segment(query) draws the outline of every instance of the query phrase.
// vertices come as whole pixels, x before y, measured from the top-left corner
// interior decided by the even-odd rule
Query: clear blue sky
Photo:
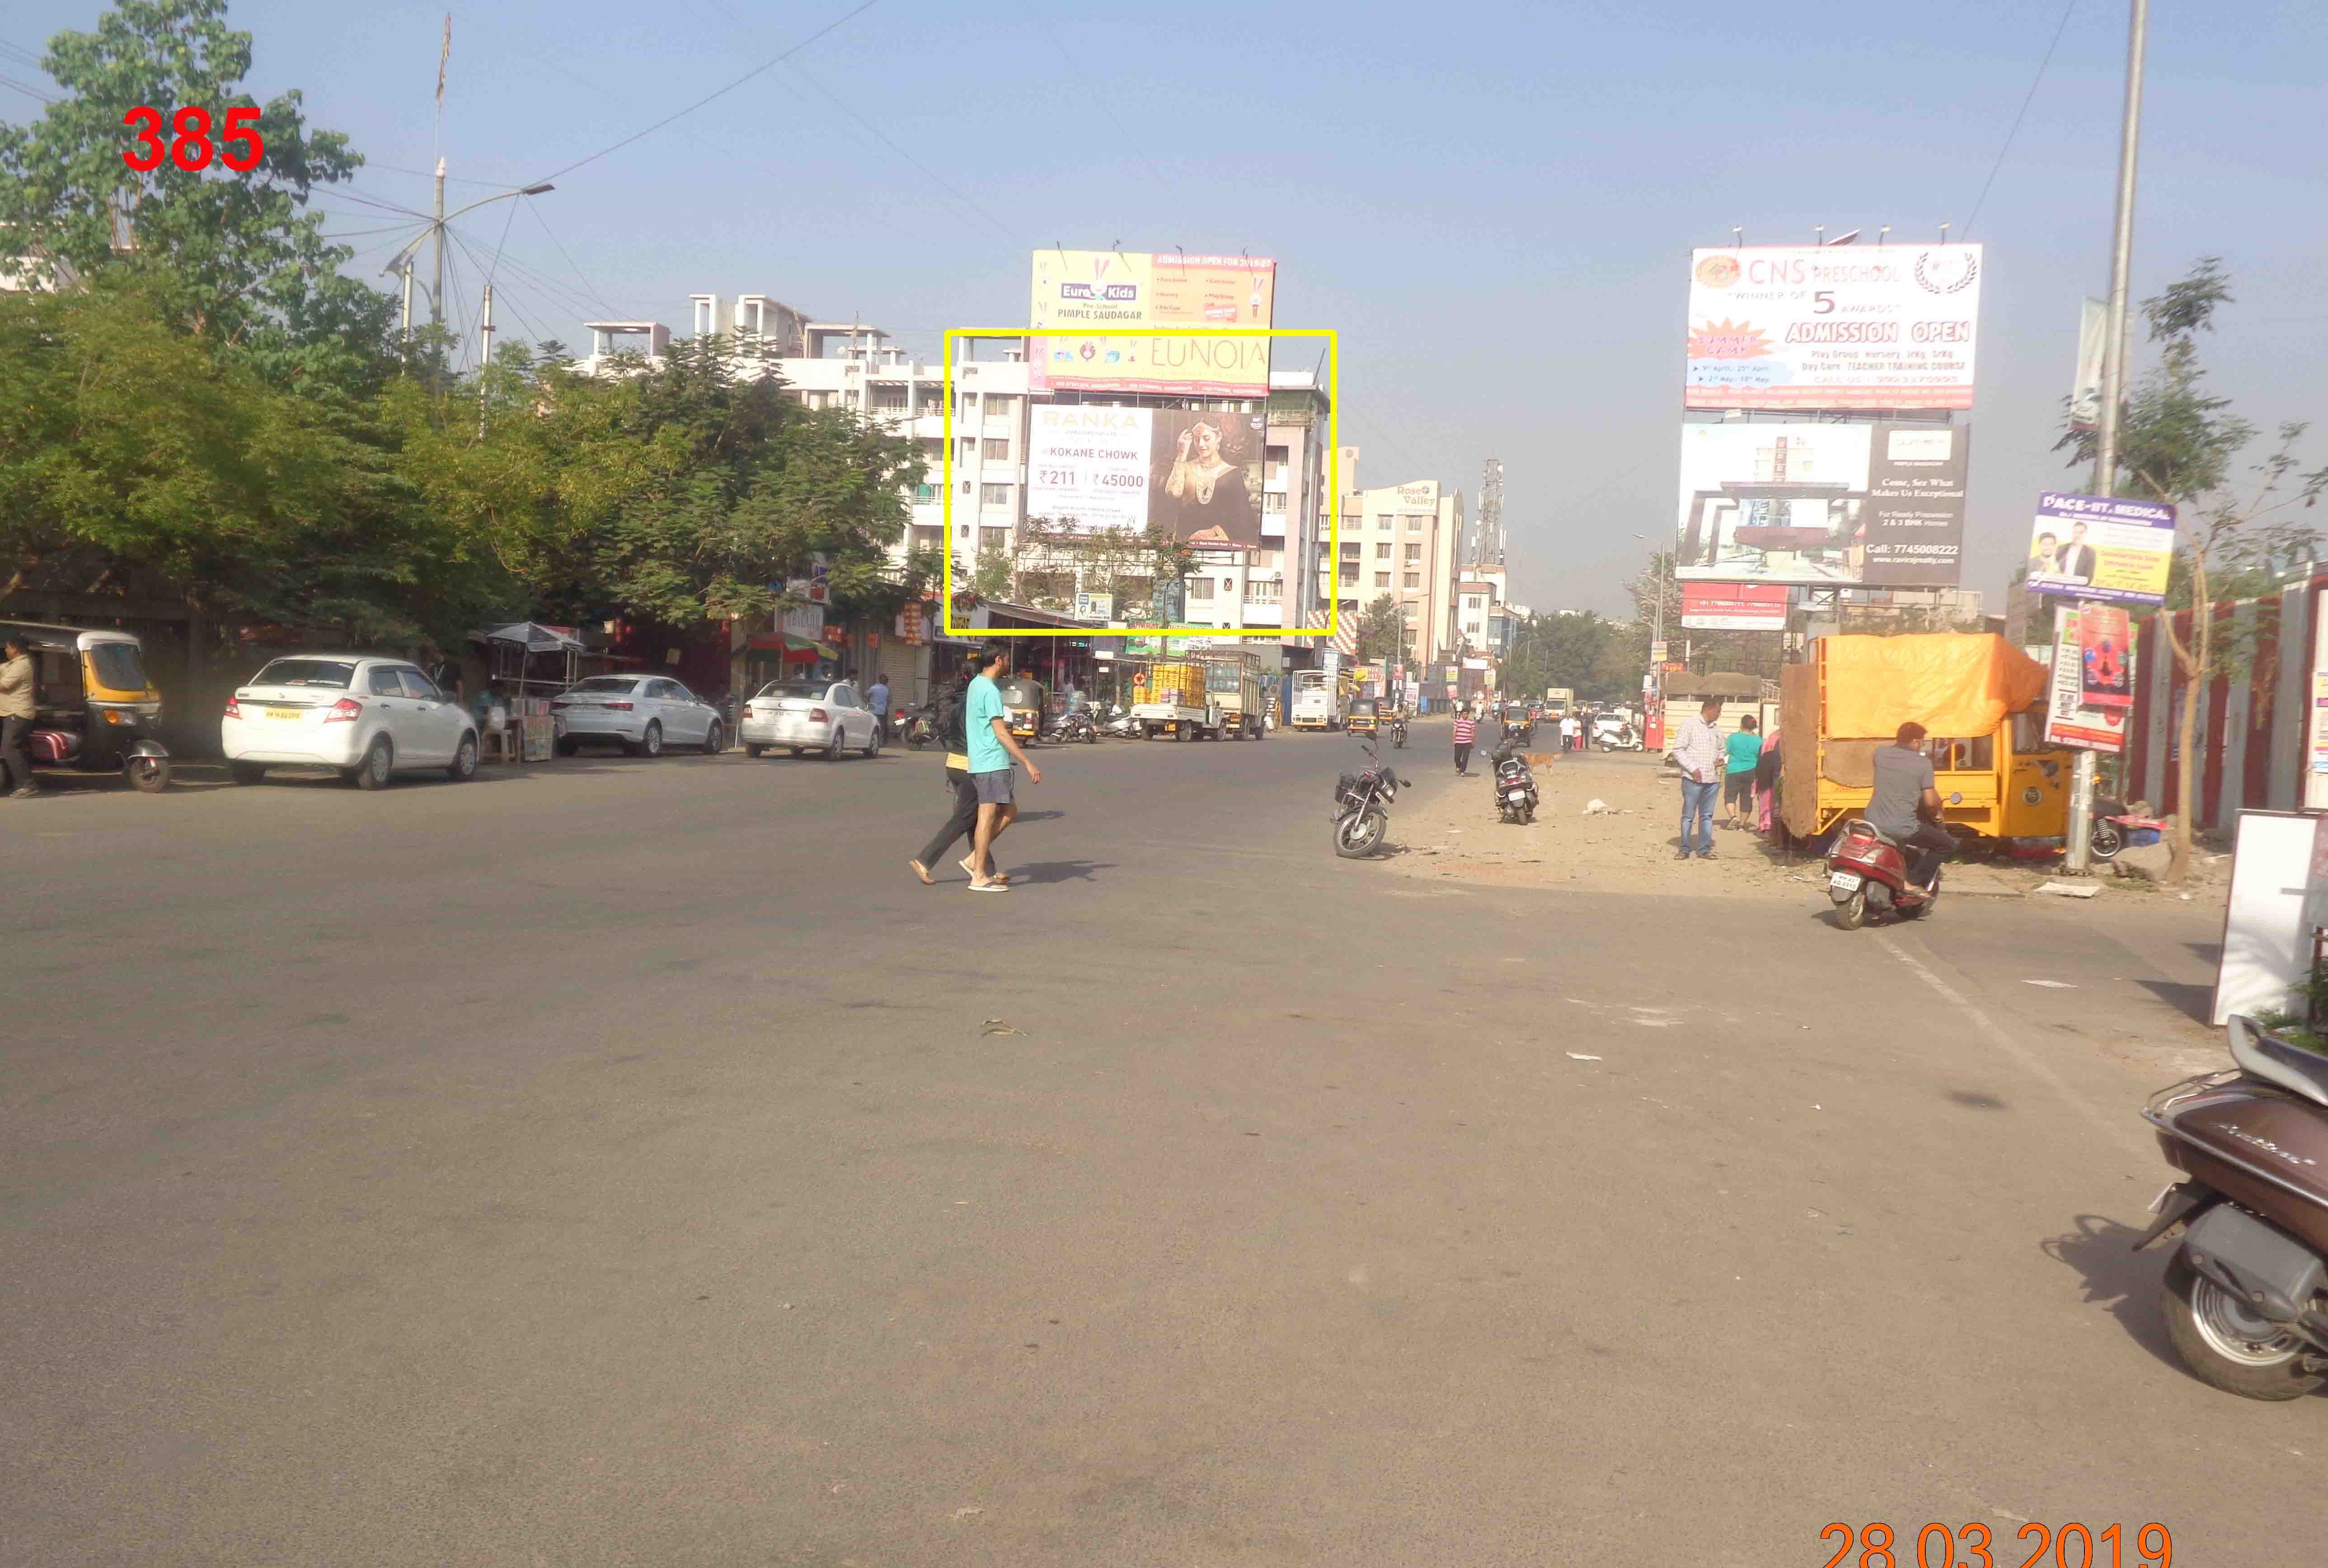
[[[718,102],[569,175],[508,230],[502,323],[582,343],[581,320],[608,311],[687,325],[690,292],[765,292],[824,317],[861,315],[933,359],[943,327],[1023,320],[1029,250],[1052,244],[1276,256],[1279,323],[1339,329],[1345,441],[1361,445],[1366,483],[1436,477],[1475,492],[1483,457],[1504,458],[1519,597],[1541,608],[1623,609],[1619,584],[1673,524],[1685,252],[1744,225],[1750,243],[1890,222],[1901,238],[1965,225],[2063,12],[2060,0],[1936,0],[1916,6],[1579,0],[1547,5],[1116,6],[885,0]],[[2159,0],[2154,8],[2136,283],[2139,297],[2210,252],[2227,257],[2239,297],[2208,350],[2220,389],[2263,423],[2328,413],[2328,272],[2319,88],[2328,12],[2314,0]],[[2104,291],[2125,43],[2125,0],[2081,0],[1972,233],[1988,245],[1966,585],[1997,593],[2022,546],[2036,490],[2078,481],[2049,450],[2073,362],[2079,299]],[[557,0],[456,5],[443,148],[468,198],[556,170],[690,102],[845,13],[856,0]],[[425,208],[436,145],[431,102],[444,5],[243,0],[230,20],[256,34],[255,91],[304,88],[314,124],[347,131],[371,161],[358,191]],[[0,16],[0,42],[27,49],[99,14],[91,0],[15,0]],[[378,229],[396,219],[334,198],[337,230]],[[464,223],[481,253],[500,243],[507,204]],[[399,235],[370,234],[352,271],[373,271]],[[23,119],[39,106],[0,87],[0,113]]]

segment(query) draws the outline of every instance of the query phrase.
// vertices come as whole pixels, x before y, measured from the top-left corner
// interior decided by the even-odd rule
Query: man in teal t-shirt
[[[1727,827],[1754,826],[1754,780],[1760,751],[1758,720],[1751,714],[1741,718],[1740,730],[1724,739],[1726,763],[1724,802]]]
[[[1009,646],[1000,645],[990,649],[968,691],[964,713],[969,776],[978,799],[978,819],[973,836],[972,891],[1007,891],[1009,878],[996,874],[990,854],[990,845],[1018,816],[1013,793],[1013,760],[1025,764],[1031,782],[1040,783],[1041,771],[1024,755],[1009,731],[1005,707],[995,678],[1008,667]]]

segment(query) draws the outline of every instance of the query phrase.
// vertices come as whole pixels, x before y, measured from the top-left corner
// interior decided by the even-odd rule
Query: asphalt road
[[[2182,1014],[2211,972],[2207,918],[1958,900],[1915,929],[1834,932],[1822,906],[1456,887],[1331,857],[1324,810],[1350,742],[1279,735],[1256,744],[1112,744],[1051,753],[1002,855],[1022,885],[1000,897],[916,884],[901,863],[942,811],[936,760],[605,759],[366,795],[322,782],[0,804],[8,918],[0,1187],[0,1563],[67,1564],[1824,1564],[1829,1523],[1985,1525],[2007,1565],[2025,1522],[2172,1532],[2178,1563],[2314,1562],[2328,1516],[2312,1484],[2328,1401],[2257,1406],[2207,1390],[2172,1362],[2154,1304],[2162,1258],[2125,1249],[2165,1172],[2135,1114],[2173,1053],[2205,1044]],[[1444,732],[1424,726],[1402,761],[1441,789]]]

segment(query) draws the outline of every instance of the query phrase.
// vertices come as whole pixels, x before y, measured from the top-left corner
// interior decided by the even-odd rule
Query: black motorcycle
[[[1413,781],[1400,779],[1392,769],[1382,763],[1372,738],[1361,742],[1368,754],[1368,765],[1356,773],[1341,773],[1335,789],[1333,817],[1335,852],[1343,858],[1364,858],[1378,851],[1386,835],[1389,805],[1394,802],[1398,787]]]
[[[1048,743],[1081,742],[1096,743],[1099,738],[1099,728],[1091,712],[1084,707],[1063,712],[1044,733],[1043,739]]]
[[[1407,742],[1407,728],[1405,719],[1402,714],[1390,719],[1388,726],[1394,748],[1403,749]]]
[[[1492,755],[1494,798],[1503,822],[1523,825],[1532,822],[1538,805],[1538,796],[1532,771],[1525,758],[1517,754],[1520,742],[1509,732]]]

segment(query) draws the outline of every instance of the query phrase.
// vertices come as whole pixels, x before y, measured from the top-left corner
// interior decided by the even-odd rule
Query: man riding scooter
[[[1901,846],[1922,851],[1910,874],[1916,887],[1929,889],[1947,853],[1956,847],[1957,840],[1938,824],[1942,802],[1937,790],[1935,767],[1921,750],[1928,733],[1924,725],[1910,721],[1898,727],[1893,745],[1875,751],[1873,760],[1873,788],[1864,819]]]

